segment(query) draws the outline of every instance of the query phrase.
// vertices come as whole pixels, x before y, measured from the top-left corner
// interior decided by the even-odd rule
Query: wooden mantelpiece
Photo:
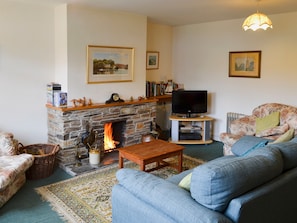
[[[138,100],[128,101],[116,103],[105,104],[101,103],[96,103],[91,105],[72,107],[74,106],[62,107],[55,107],[49,104],[46,104],[46,107],[51,109],[58,110],[63,112],[72,111],[84,110],[98,108],[103,108],[119,106],[132,105],[137,104],[141,104],[154,102],[158,102],[160,100],[156,98],[150,98],[148,99]]]

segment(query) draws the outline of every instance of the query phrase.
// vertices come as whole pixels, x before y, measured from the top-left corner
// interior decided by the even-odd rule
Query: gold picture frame
[[[87,45],[87,83],[90,84],[102,83],[117,82],[129,82],[133,81],[134,65],[134,48],[130,47],[101,46],[91,45]]]
[[[146,56],[146,69],[148,70],[155,69],[159,69],[159,52],[157,51],[147,51]]]
[[[234,52],[229,52],[229,77],[239,77],[256,78],[260,78],[261,64],[261,51],[232,51]]]

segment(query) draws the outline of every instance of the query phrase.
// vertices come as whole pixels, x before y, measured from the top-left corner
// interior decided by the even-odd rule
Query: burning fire
[[[116,145],[120,143],[118,142],[113,140],[113,134],[112,123],[106,123],[104,126],[104,150],[108,150],[116,148]]]

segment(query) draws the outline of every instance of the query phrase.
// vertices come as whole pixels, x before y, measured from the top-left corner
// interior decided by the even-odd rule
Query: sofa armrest
[[[116,175],[120,186],[124,187],[126,190],[134,196],[153,207],[157,210],[164,213],[165,215],[169,216],[177,222],[183,222],[181,223],[192,222],[202,223],[211,222],[232,222],[227,218],[221,214],[204,207],[195,201],[191,196],[189,192],[170,182],[145,172],[131,169],[120,169]]]

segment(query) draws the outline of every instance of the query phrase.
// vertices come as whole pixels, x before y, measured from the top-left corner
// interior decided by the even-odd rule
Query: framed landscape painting
[[[87,45],[87,83],[90,84],[100,83],[117,82],[126,82],[133,81],[134,63],[134,48],[126,47],[102,46]]]
[[[260,78],[261,64],[261,51],[239,51],[235,52],[229,52],[229,77],[241,77],[256,78]]]

